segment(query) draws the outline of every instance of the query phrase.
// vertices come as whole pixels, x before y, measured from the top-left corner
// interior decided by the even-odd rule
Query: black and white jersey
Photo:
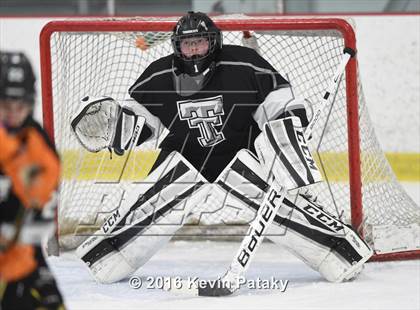
[[[292,98],[289,82],[284,78],[264,59],[253,49],[239,46],[225,45],[217,57],[215,70],[211,79],[199,92],[187,97],[180,96],[175,90],[173,75],[173,55],[162,58],[152,63],[143,73],[129,90],[130,96],[143,105],[153,114],[158,117],[170,132],[160,146],[163,151],[178,151],[200,171],[209,181],[213,181],[241,148],[253,149],[253,143],[260,130],[262,123],[268,120],[277,118],[282,112],[282,105]]]

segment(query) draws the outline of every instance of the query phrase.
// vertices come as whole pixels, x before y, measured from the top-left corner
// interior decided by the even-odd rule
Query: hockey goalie
[[[133,100],[119,102],[109,97],[86,97],[81,102],[81,107],[71,122],[72,130],[83,147],[92,152],[108,148],[118,156],[148,143],[157,143],[160,153],[148,176],[111,216],[99,230],[78,247],[77,254],[86,264],[97,282],[111,283],[128,277],[150,259],[176,232],[192,214],[199,217],[204,205],[211,200],[222,208],[227,202],[255,215],[273,182],[289,190],[301,189],[322,180],[303,134],[308,125],[309,103],[295,94],[289,81],[278,73],[255,49],[242,46],[223,45],[221,32],[206,14],[190,12],[178,21],[172,35],[173,54],[157,60],[149,65],[129,89],[129,94]],[[355,232],[338,218],[324,211],[322,205],[313,199],[315,193],[304,190],[295,195],[286,194],[267,234],[275,243],[290,251],[329,281],[339,282],[355,278],[372,254],[371,250]]]

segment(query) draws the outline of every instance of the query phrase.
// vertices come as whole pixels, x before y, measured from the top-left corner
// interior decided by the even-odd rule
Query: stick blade
[[[232,295],[234,292],[231,288],[227,287],[226,288],[225,282],[218,280],[217,281],[207,282],[206,281],[206,285],[200,286],[198,289],[198,296],[215,297],[220,297]]]

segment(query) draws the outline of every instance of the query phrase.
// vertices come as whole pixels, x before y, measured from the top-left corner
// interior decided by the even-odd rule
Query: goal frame
[[[119,19],[109,19],[107,20],[81,20],[53,21],[46,24],[40,34],[40,48],[43,118],[44,128],[54,144],[54,126],[51,51],[51,36],[56,32],[115,32],[172,31],[177,21],[159,20],[139,20],[129,19],[125,20]],[[363,236],[363,215],[360,146],[359,126],[357,56],[349,61],[345,73],[346,77],[347,131],[350,193],[351,221],[352,226]],[[332,30],[339,31],[342,35],[345,46],[356,50],[356,37],[353,28],[346,20],[338,18],[271,18],[257,18],[233,20],[215,20],[216,25],[223,31],[294,30]],[[377,261],[398,260],[420,258],[420,250],[381,254],[375,254],[370,261]]]

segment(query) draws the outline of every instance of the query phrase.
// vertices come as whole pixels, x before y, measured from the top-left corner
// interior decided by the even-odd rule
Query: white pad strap
[[[277,181],[288,189],[292,189],[306,186],[321,181],[322,178],[306,142],[299,117],[289,117],[282,119],[269,122],[265,124],[263,133],[255,140],[255,147],[260,161],[267,175],[272,174]]]

